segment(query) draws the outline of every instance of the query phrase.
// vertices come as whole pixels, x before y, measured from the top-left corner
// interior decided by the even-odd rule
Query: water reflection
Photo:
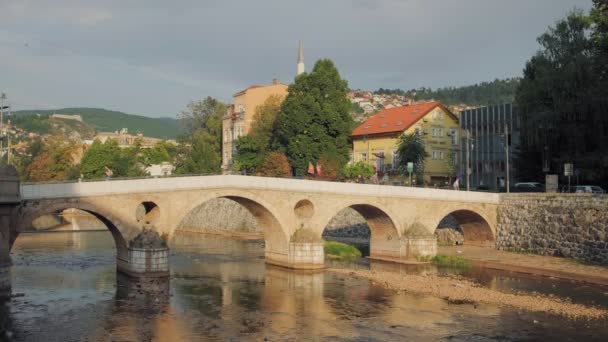
[[[451,305],[441,299],[393,292],[367,281],[328,272],[297,272],[265,265],[263,243],[237,241],[194,235],[177,236],[171,243],[171,282],[157,283],[143,283],[116,276],[114,242],[108,232],[91,233],[58,233],[21,236],[13,249],[13,293],[20,294],[0,309],[0,324],[15,340],[36,341],[70,341],[74,340],[113,341],[157,340],[163,341],[230,340],[436,340],[440,339],[471,340],[501,339],[512,340],[550,338],[556,339],[575,338],[582,331],[589,335],[584,338],[600,340],[608,335],[605,322],[572,322],[548,315],[523,313],[487,305]],[[463,276],[475,278],[486,286],[507,287],[510,283],[506,278],[519,279],[513,290],[525,289],[526,285],[543,288],[553,283],[537,284],[538,278],[528,279],[470,269]],[[402,273],[404,277],[412,273],[449,271],[429,266],[412,267],[361,260],[348,264],[332,263],[337,267],[361,267]],[[600,301],[596,293],[584,289],[590,298]],[[571,286],[569,294],[578,292],[577,286]]]

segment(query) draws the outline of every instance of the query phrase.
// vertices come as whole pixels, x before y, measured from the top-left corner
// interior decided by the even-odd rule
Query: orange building
[[[234,149],[234,141],[240,137],[248,134],[254,119],[256,108],[261,105],[271,96],[275,95],[283,98],[287,96],[287,90],[288,86],[279,82],[278,80],[274,79],[272,84],[264,86],[262,85],[253,85],[245,89],[234,94],[234,103],[230,105],[222,123],[223,134],[222,149],[222,170],[229,170],[232,164]]]

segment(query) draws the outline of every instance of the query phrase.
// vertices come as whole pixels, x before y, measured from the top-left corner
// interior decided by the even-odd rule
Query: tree
[[[180,144],[177,154],[176,169],[176,174],[196,174],[219,173],[221,165],[222,118],[227,110],[226,105],[208,96],[205,100],[190,103],[185,110],[180,113],[180,123],[185,127],[188,134],[179,138]]]
[[[272,95],[266,99],[264,103],[256,108],[252,125],[248,135],[239,137],[235,142],[236,148],[236,153],[234,157],[234,162],[238,169],[253,173],[259,167],[266,157],[270,150],[270,145],[273,134],[276,118],[280,110],[284,97],[276,95]]]
[[[175,154],[175,146],[169,142],[161,140],[157,142],[150,148],[146,149],[142,151],[141,161],[144,165],[149,166],[155,164],[159,164],[165,162],[172,162]]]
[[[423,179],[425,166],[425,160],[428,155],[426,151],[424,143],[420,135],[415,133],[409,134],[404,133],[399,138],[397,151],[398,155],[397,162],[398,169],[402,171],[404,175],[407,174],[407,166],[408,162],[414,162],[414,168],[413,172],[416,176],[417,181],[421,183]]]
[[[45,141],[39,140],[35,140],[28,150],[31,154],[31,161],[25,169],[26,180],[33,181],[65,180],[78,178],[79,172],[79,167],[74,163],[78,147],[74,141],[68,140],[58,137],[51,137]]]
[[[577,10],[570,13],[538,38],[541,49],[528,61],[524,70],[524,76],[517,90],[516,99],[520,112],[522,136],[520,150],[515,159],[519,177],[532,180],[542,178],[542,159],[548,159],[552,171],[561,170],[563,163],[574,163],[576,168],[582,170],[582,180],[593,182],[608,181],[608,116],[604,114],[608,109],[608,100],[602,82],[602,69],[607,61],[600,59],[602,48],[597,38],[602,36],[602,24],[593,24],[592,19],[581,11]],[[595,17],[601,17],[602,7],[605,14],[606,9],[596,2]]]
[[[347,82],[341,78],[338,71],[332,62],[326,58],[317,62],[310,74],[305,73],[297,76],[295,82],[289,86],[287,96],[276,119],[274,147],[278,150],[284,152],[298,175],[304,175],[309,163],[316,163],[324,154],[337,161],[340,168],[348,161],[349,156],[348,151],[349,147],[348,138],[354,125],[353,119],[350,115],[351,104],[347,97]]]
[[[137,144],[129,148],[121,149],[117,141],[113,139],[108,139],[103,143],[96,139],[90,147],[86,151],[81,161],[81,173],[85,179],[96,179],[106,177],[105,171],[106,167],[110,169],[113,177],[136,177],[144,175],[143,164],[139,163],[139,158],[141,147]]]
[[[287,158],[284,153],[276,152],[271,152],[264,160],[259,169],[261,175],[269,177],[291,177],[291,168]]]

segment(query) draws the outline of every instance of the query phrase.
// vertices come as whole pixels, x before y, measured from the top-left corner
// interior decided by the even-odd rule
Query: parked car
[[[588,193],[599,194],[603,194],[606,192],[601,187],[592,185],[579,185],[574,188],[574,192],[577,193]]]
[[[519,182],[521,183],[516,183],[514,187],[512,189],[513,192],[544,192],[545,188],[543,184],[536,182]]]

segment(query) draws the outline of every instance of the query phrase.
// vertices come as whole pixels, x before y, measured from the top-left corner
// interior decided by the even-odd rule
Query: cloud
[[[209,95],[228,101],[234,92],[251,84],[268,83],[274,78],[290,83],[295,73],[297,41],[304,38],[306,65],[310,71],[316,59],[326,57],[333,59],[351,87],[363,89],[435,87],[467,84],[520,74],[525,62],[539,47],[534,39],[574,6],[589,8],[592,0],[315,0],[303,1],[185,0],[170,2],[159,0],[63,0],[43,1],[0,1],[3,23],[0,33],[0,89],[23,103],[46,103],[62,106],[101,106],[151,115],[170,115],[176,113],[190,101]]]

